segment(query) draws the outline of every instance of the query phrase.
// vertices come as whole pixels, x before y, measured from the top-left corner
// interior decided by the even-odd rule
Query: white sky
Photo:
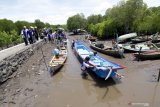
[[[92,14],[100,14],[104,15],[104,14],[107,9],[112,7],[112,6],[117,4],[120,0],[0,0],[0,19],[6,18],[15,21],[20,20],[24,20],[30,22],[34,22],[35,19],[39,19],[44,22],[46,22],[52,24],[66,24],[68,17],[72,16],[78,13],[83,13],[86,17]],[[144,1],[149,7],[154,6],[160,6],[160,0],[144,0]]]

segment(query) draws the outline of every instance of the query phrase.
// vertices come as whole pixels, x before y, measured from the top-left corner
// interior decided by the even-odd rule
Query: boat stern
[[[117,70],[109,69],[104,69],[106,70],[102,69],[96,69],[94,72],[99,76],[102,78],[106,79],[107,78],[111,77],[115,77],[117,73]]]

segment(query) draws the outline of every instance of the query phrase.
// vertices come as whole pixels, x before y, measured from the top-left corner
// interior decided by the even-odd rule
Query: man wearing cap
[[[34,32],[36,40],[38,41],[39,37],[38,39],[39,35],[38,32],[37,27],[34,27]]]
[[[31,28],[33,27],[30,27],[27,32],[30,45],[31,44],[33,44],[33,32]]]
[[[27,33],[26,26],[24,26],[21,32],[22,36],[23,39],[26,46],[28,45],[28,39],[27,41],[28,36],[27,38]]]

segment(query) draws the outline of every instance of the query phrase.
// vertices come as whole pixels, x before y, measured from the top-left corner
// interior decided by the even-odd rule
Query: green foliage
[[[78,29],[85,29],[87,26],[87,22],[83,14],[79,14],[75,15],[71,17],[68,18],[67,22],[67,26],[68,30],[73,31],[71,30]]]
[[[95,35],[99,37],[100,38],[108,38],[113,36],[116,31],[116,29],[114,28],[116,28],[113,20],[112,19],[108,19],[104,21],[95,25],[91,24],[89,26],[89,30],[93,36],[94,35]]]
[[[1,44],[0,42],[1,46],[5,46],[9,47],[9,44],[11,44],[11,36],[9,35],[5,32],[0,32],[1,42]]]
[[[22,42],[21,31],[24,26],[26,26],[28,28],[31,26],[35,27],[36,25],[38,29],[38,30],[43,28],[45,27],[52,28],[56,29],[56,25],[50,25],[49,23],[45,23],[45,24],[38,19],[37,20],[36,19],[34,23],[30,23],[26,21],[17,21],[14,23],[13,21],[6,19],[0,19],[0,47],[8,47],[12,45],[15,45]]]
[[[10,32],[12,33],[10,34],[11,36],[11,42],[15,45],[22,42],[22,39],[20,34],[19,36],[15,30],[14,30]]]
[[[15,45],[22,42],[22,40],[21,36],[19,36],[15,30],[13,30],[9,33],[11,34],[4,32],[0,32],[0,47],[5,47],[3,46],[9,47],[10,43],[11,44]]]
[[[160,6],[158,7],[151,8],[147,9],[144,13],[146,15],[142,18],[144,19],[137,22],[137,27],[136,31],[138,31],[140,33],[148,34],[152,34],[160,31],[160,9],[159,11],[160,7]]]
[[[110,17],[111,18],[116,21],[116,22],[119,28],[120,27],[124,27],[124,31],[120,32],[121,33],[126,33],[133,32],[137,26],[134,25],[137,20],[141,20],[143,18],[142,16],[144,12],[145,9],[146,11],[146,7],[147,7],[145,3],[143,3],[143,0],[129,0],[125,2],[125,1],[118,2],[120,3],[116,6],[115,6],[112,8],[106,11],[106,16]]]
[[[105,15],[102,17],[104,18],[101,22],[97,24],[96,20],[95,22],[96,17],[95,16],[97,15],[92,15],[87,18],[88,24],[88,28],[87,30],[93,34],[101,38],[106,38],[111,37],[116,33],[118,33],[120,35],[132,32],[134,32],[146,34],[152,34],[158,32],[160,32],[160,5],[159,7],[155,7],[147,8],[147,5],[142,1],[144,0],[129,0],[125,1],[120,1],[117,5],[112,8],[107,9]]]
[[[48,23],[45,23],[45,27],[50,28],[52,26]]]
[[[41,29],[45,27],[45,24],[38,19],[36,19],[34,23],[35,23],[35,26],[39,29]],[[47,23],[46,24],[47,26],[51,26]]]
[[[0,47],[6,46],[5,45],[5,40],[3,34],[3,32],[0,32]]]
[[[88,24],[95,24],[99,23],[103,21],[103,16],[99,14],[100,15],[90,15],[87,19]]]
[[[98,24],[97,26],[92,24],[91,23],[88,27],[88,30],[92,35],[97,36],[98,29],[95,27],[98,27]]]
[[[17,30],[17,28],[15,24],[14,25],[13,21],[5,19],[0,19],[0,31],[2,31],[9,32],[9,33],[13,30]]]
[[[29,27],[31,24],[29,22],[25,21],[16,21],[15,24],[18,30],[17,31],[20,36],[21,32],[21,31],[24,26]]]

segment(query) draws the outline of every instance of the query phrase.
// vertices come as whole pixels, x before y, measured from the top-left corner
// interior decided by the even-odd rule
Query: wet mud
[[[160,68],[160,60],[135,61],[133,55],[129,53],[125,54],[125,59],[119,59],[115,58],[99,53],[98,54],[104,58],[114,62],[118,63],[127,67],[127,68],[118,71],[119,74],[124,75],[124,78],[120,79],[114,78],[110,78],[106,81],[96,76],[94,73],[90,72],[87,78],[82,78],[81,73],[80,64],[71,48],[70,43],[68,43],[68,56],[67,60],[65,64],[54,76],[50,76],[49,72],[47,70],[45,63],[48,65],[51,58],[51,51],[54,47],[55,44],[47,43],[42,47],[42,51],[40,49],[23,65],[21,67],[16,74],[13,74],[13,77],[5,83],[0,85],[0,107],[131,107],[141,107],[145,106],[152,107],[160,107],[160,84],[157,80],[157,76]],[[89,47],[89,43],[82,36],[68,36],[70,42],[73,39],[80,39],[85,45]],[[110,44],[110,42],[106,40],[105,44]],[[45,56],[41,55],[43,50]]]

